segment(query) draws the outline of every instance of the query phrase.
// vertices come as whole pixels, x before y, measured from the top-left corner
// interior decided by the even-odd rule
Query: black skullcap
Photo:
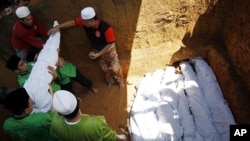
[[[29,96],[25,89],[23,88],[19,88],[6,95],[6,97],[4,103],[4,107],[9,110],[14,114],[17,115],[21,115],[26,108],[28,107],[29,103]]]
[[[37,53],[34,51],[29,51],[26,57],[26,61],[31,62],[33,62],[35,57]]]
[[[11,70],[13,71],[17,69],[19,61],[21,60],[21,58],[15,55],[12,55],[8,60],[6,64],[6,67]]]

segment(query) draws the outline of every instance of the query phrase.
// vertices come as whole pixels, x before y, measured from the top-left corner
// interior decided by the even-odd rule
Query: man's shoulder
[[[100,20],[100,24],[99,29],[100,31],[104,32],[109,28],[111,27],[109,23],[105,22],[107,21]]]
[[[7,118],[4,122],[4,124],[7,124],[12,123],[10,122],[17,120],[13,117],[11,117]]]
[[[19,21],[21,20],[17,20],[14,24],[13,27],[14,31],[19,30],[21,28],[23,28],[23,24]]]
[[[61,115],[57,114],[59,113],[54,112],[54,114],[52,116],[51,125],[53,126],[57,126],[62,124],[65,123],[65,118]]]
[[[25,35],[28,31],[28,30],[20,21],[16,21],[16,22],[13,26],[13,30],[14,34],[17,34],[21,36]]]
[[[18,120],[13,117],[10,117],[6,119],[3,124],[3,129],[6,130],[14,128],[19,124],[22,122],[18,121],[16,121]]]
[[[100,20],[100,24],[101,26],[105,26],[109,27],[111,25],[109,23],[101,19]]]
[[[11,130],[16,128],[15,125],[16,127],[16,122],[14,118],[13,117],[9,117],[11,118],[7,118],[4,122],[3,125],[3,129],[6,133],[10,133],[8,132],[11,131]]]
[[[99,124],[103,122],[106,122],[106,120],[104,116],[100,115],[93,115],[83,114],[82,118],[84,121],[88,120],[86,121],[93,122],[93,124]]]

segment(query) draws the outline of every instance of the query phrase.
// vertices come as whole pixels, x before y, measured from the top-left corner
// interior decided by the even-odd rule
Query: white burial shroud
[[[56,70],[56,65],[58,58],[58,51],[60,44],[60,30],[55,33],[50,35],[49,39],[46,42],[43,48],[40,52],[37,60],[33,67],[29,77],[26,82],[25,81],[24,87],[32,100],[34,104],[33,107],[33,111],[32,113],[42,112],[46,112],[50,110],[52,105],[52,97],[48,90],[49,90],[49,85],[51,82],[53,78],[51,74],[49,73],[48,66],[53,66]],[[58,25],[58,21],[54,21],[54,26]]]

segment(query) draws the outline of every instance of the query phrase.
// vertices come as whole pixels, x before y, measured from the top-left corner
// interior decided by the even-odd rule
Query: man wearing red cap
[[[20,58],[25,59],[29,48],[34,47],[39,49],[43,48],[44,43],[42,40],[42,38],[39,39],[38,37],[43,37],[47,38],[48,36],[47,31],[48,33],[48,30],[42,27],[41,23],[35,18],[37,17],[32,16],[30,11],[28,7],[24,6],[20,6],[22,7],[17,8],[16,13],[18,20],[14,25],[11,40],[12,46],[13,46],[17,54]]]
[[[49,30],[49,34],[51,34],[59,30],[60,29],[73,26],[77,26],[82,28],[84,29],[89,40],[94,50],[89,53],[89,58],[94,60],[97,59],[101,68],[105,73],[105,77],[110,87],[113,83],[118,83],[120,89],[124,86],[124,82],[123,77],[121,65],[120,65],[117,52],[116,49],[115,40],[115,36],[113,30],[113,28],[106,22],[98,18],[97,17],[95,11],[92,7],[85,7],[81,12],[81,17],[79,17],[73,20],[65,22]]]

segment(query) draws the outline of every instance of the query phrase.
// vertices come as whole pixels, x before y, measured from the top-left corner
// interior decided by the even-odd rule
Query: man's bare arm
[[[48,31],[48,35],[52,34],[60,30],[61,29],[71,27],[76,25],[74,21],[75,20],[70,20],[72,21],[68,21],[58,25],[52,28]]]

